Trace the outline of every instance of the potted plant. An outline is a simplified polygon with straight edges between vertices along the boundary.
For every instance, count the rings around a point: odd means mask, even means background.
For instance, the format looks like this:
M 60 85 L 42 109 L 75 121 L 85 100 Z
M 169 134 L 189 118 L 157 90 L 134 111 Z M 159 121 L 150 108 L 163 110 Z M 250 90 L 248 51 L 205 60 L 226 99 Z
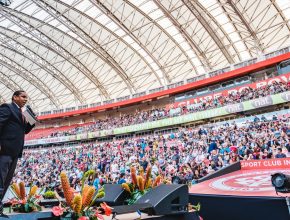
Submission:
M 151 166 L 147 167 L 146 173 L 144 176 L 144 171 L 142 167 L 139 170 L 139 175 L 137 175 L 135 167 L 131 166 L 130 170 L 131 176 L 131 183 L 123 183 L 122 186 L 124 189 L 130 193 L 130 197 L 127 201 L 128 205 L 134 204 L 138 199 L 152 189 L 160 184 L 168 184 L 171 182 L 165 179 L 164 179 L 159 175 L 158 175 L 153 182 L 151 173 L 152 169 Z
M 111 214 L 111 207 L 107 206 L 105 203 L 101 204 L 101 208 L 99 207 L 93 207 L 94 203 L 96 199 L 104 197 L 105 193 L 102 187 L 97 193 L 93 186 L 85 185 L 85 181 L 92 175 L 94 175 L 94 171 L 90 170 L 85 172 L 82 179 L 82 185 L 81 190 L 78 194 L 70 185 L 68 178 L 65 172 L 61 172 L 60 176 L 61 184 L 65 198 L 65 202 L 61 202 L 59 206 L 52 207 L 52 211 L 55 216 L 59 216 L 60 219 L 86 220 L 92 220 L 103 219 L 103 216 L 100 214 L 101 210 L 105 212 L 106 216 Z
M 19 184 L 13 183 L 11 187 L 12 192 L 15 197 L 8 202 L 12 205 L 11 206 L 12 210 L 15 212 L 27 213 L 35 211 L 41 211 L 41 207 L 39 204 L 39 200 L 41 197 L 39 194 L 42 192 L 37 193 L 38 187 L 35 185 L 30 187 L 28 195 L 26 192 L 24 182 L 20 182 Z

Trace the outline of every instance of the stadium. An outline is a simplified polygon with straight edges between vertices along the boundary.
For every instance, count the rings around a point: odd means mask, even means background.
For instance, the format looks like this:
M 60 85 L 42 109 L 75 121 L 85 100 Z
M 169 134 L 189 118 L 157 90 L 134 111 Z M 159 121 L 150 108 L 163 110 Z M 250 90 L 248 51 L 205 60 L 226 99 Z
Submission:
M 0 0 L 0 130 L 0 205 L 4 207 L 0 219 L 139 219 L 241 219 L 245 220 L 264 219 L 289 219 L 290 211 L 290 61 L 290 0 L 181 0 L 13 0 Z M 48 191 L 56 195 L 52 200 L 44 199 Z M 89 191 L 92 197 L 88 203 Z

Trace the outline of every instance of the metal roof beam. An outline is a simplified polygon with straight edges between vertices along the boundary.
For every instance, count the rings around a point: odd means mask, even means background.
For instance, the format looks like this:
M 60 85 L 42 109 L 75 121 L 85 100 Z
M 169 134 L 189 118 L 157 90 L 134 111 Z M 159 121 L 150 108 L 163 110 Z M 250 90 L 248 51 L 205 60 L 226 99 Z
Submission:
M 97 54 L 99 56 L 109 65 L 115 70 L 126 84 L 131 94 L 135 93 L 137 89 L 135 87 L 133 83 L 127 74 L 111 55 L 106 51 L 103 49 L 101 45 L 96 42 L 93 38 L 86 34 L 86 32 L 84 31 L 75 23 L 66 16 L 66 13 L 61 13 L 56 6 L 55 9 L 48 1 L 42 0 L 33 0 L 36 4 L 44 10 L 48 11 L 47 12 L 61 23 L 63 24 L 73 32 L 76 34 L 89 44 L 94 50 Z M 57 14 L 61 14 L 63 16 L 57 16 Z
M 290 32 L 290 28 L 289 19 L 286 18 L 283 12 L 280 8 L 278 4 L 277 5 L 276 0 L 270 0 L 273 5 L 277 11 L 278 13 L 281 17 L 285 23 L 285 24 L 287 27 Z
M 7 76 L 0 70 L 0 83 L 1 83 L 13 92 L 14 92 L 20 89 L 18 85 L 14 82 Z M 8 102 L 9 101 L 5 99 L 3 95 L 0 94 L 0 104 Z M 0 65 L 1 67 L 1 63 Z
M 34 62 L 39 66 L 40 66 L 51 75 L 63 84 L 74 96 L 80 103 L 85 103 L 85 98 L 78 91 L 78 90 L 70 80 L 63 74 L 51 64 L 37 53 L 32 50 L 36 48 L 29 48 L 25 45 L 20 42 L 18 38 L 22 37 L 36 44 L 41 44 L 39 45 L 46 46 L 39 43 L 39 42 L 29 38 L 14 31 L 0 27 L 0 33 L 6 37 L 6 41 L 0 37 L 0 41 L 5 45 L 5 44 L 9 46 L 11 48 L 16 51 L 20 50 L 21 49 L 14 44 L 9 42 L 12 41 L 20 45 L 24 48 L 24 49 L 20 51 L 20 54 L 24 55 L 28 58 Z
M 218 34 L 208 23 L 203 15 L 203 10 L 199 3 L 196 1 L 194 1 L 194 3 L 190 0 L 182 0 L 182 1 L 194 15 L 206 30 L 212 38 L 219 48 L 228 61 L 229 63 L 233 64 L 234 62 L 234 60 L 226 47 L 222 41 L 220 36 Z
M 247 21 L 243 14 L 241 12 L 236 5 L 232 0 L 227 0 L 228 5 L 233 9 L 235 13 L 240 19 L 242 23 L 246 28 L 250 34 L 251 36 L 254 40 L 256 48 L 263 52 L 264 52 L 263 44 L 261 42 L 257 36 L 256 32 L 255 32 Z
M 7 103 L 6 99 L 1 95 L 0 96 L 0 104 L 5 103 Z M 12 91 L 11 89 L 7 87 L 9 89 Z M 5 86 L 6 86 L 6 85 L 5 84 Z
M 201 49 L 192 39 L 189 35 L 186 30 L 184 30 L 177 20 L 174 17 L 162 4 L 160 0 L 154 0 L 154 2 L 159 8 L 171 21 L 188 43 L 191 47 L 193 51 L 197 54 L 201 62 L 206 68 L 211 69 L 213 68 L 210 63 L 205 54 Z
M 85 18 L 90 20 L 90 22 L 94 23 L 101 27 L 101 28 L 105 30 L 112 35 L 117 39 L 119 40 L 129 48 L 143 60 L 143 61 L 151 70 L 154 74 L 158 80 L 160 84 L 161 85 L 162 85 L 162 81 L 159 79 L 158 75 L 154 69 L 153 68 L 151 64 L 145 59 L 143 55 L 142 55 L 130 44 L 118 35 L 115 32 L 108 28 L 104 25 L 91 17 L 75 8 L 71 8 L 70 10 L 72 10 L 76 13 L 80 14 L 85 17 Z M 58 4 L 61 4 L 67 7 L 69 7 L 70 6 L 64 3 L 65 2 L 58 1 Z M 96 6 L 92 4 L 93 8 L 94 7 Z
M 45 84 L 38 78 L 34 79 L 35 76 L 22 66 L 21 66 L 12 59 L 5 54 L 5 51 L 1 50 L 0 51 L 0 56 L 1 64 L 5 66 L 9 69 L 17 74 L 25 80 L 30 82 L 44 94 L 46 95 L 57 108 L 60 106 L 58 100 L 56 100 L 54 95 L 53 94 Z M 0 45 L 0 47 L 3 47 L 7 49 L 11 49 L 10 48 Z M 13 51 L 16 53 L 18 52 Z
M 68 36 L 68 35 L 52 26 L 46 23 L 28 15 L 18 11 L 12 9 L 7 8 L 0 10 L 0 14 L 1 14 L 14 23 L 19 26 L 37 39 L 41 41 L 47 47 L 55 51 L 62 56 L 74 66 L 96 85 L 96 86 L 100 91 L 103 96 L 109 99 L 109 95 L 106 90 L 103 86 L 99 81 L 83 63 L 79 60 L 58 42 L 52 39 L 40 30 L 39 26 L 40 27 L 44 26 L 48 26 L 52 29 L 58 31 L 64 35 Z M 74 40 L 86 48 L 88 47 L 75 39 Z M 37 23 L 38 25 L 29 23 L 31 20 Z M 33 30 L 38 32 L 36 35 Z
M 12 91 L 14 92 L 20 89 L 21 89 L 21 87 L 11 79 L 10 78 L 9 76 L 8 76 L 4 73 L 0 71 L 1 72 L 0 77 L 0 82 L 2 83 L 8 88 Z M 6 66 L 5 64 L 1 64 L 0 67 L 1 65 Z
M 4 72 L 0 70 L 0 82 L 3 84 L 9 89 L 13 92 L 14 92 L 18 90 L 23 90 L 10 76 L 5 74 Z M 1 63 L 0 65 L 1 67 L 1 64 L 11 71 L 13 71 L 8 67 L 6 67 L 10 64 Z M 1 103 L 1 99 L 5 102 L 7 102 L 7 100 L 5 100 L 5 99 L 1 94 L 0 96 L 0 101 Z M 30 99 L 30 104 L 34 105 L 33 101 L 31 100 Z M 15 73 L 15 74 L 19 74 L 17 73 L 19 72 Z
M 197 74 L 197 70 L 195 65 L 192 61 L 190 57 L 189 57 L 187 53 L 171 35 L 164 29 L 163 28 L 160 24 L 153 19 L 147 14 L 143 12 L 140 8 L 136 7 L 134 4 L 127 0 L 124 0 L 125 2 L 141 14 L 153 24 L 165 33 L 168 38 L 179 48 L 182 53 L 187 59 L 188 61 L 191 65 Z
M 242 59 L 240 55 L 240 50 L 237 49 L 234 43 L 228 35 L 228 34 L 224 29 L 219 23 L 213 15 L 204 7 L 201 3 L 197 2 L 198 7 L 200 7 L 200 8 L 204 13 L 202 14 L 206 14 L 213 22 L 213 23 L 217 25 L 219 29 L 227 39 L 230 43 L 230 44 L 233 48 L 235 51 L 235 53 L 238 57 L 241 62 L 242 60 Z M 224 14 L 225 12 L 225 16 L 227 16 L 229 20 L 231 20 L 226 13 L 224 9 L 223 10 Z M 225 48 L 226 48 L 225 44 L 224 47 Z M 209 25 L 210 27 L 210 24 Z
M 161 72 L 162 72 L 163 76 L 167 83 L 171 82 L 170 81 L 170 78 L 168 74 L 168 73 L 165 72 L 164 69 L 161 64 L 150 52 L 146 47 L 147 46 L 143 45 L 141 41 L 131 32 L 129 28 L 124 25 L 122 21 L 119 20 L 102 2 L 98 0 L 90 0 L 90 2 L 91 2 L 95 5 L 105 14 L 116 24 L 140 46 L 150 57 L 156 64 Z M 158 80 L 161 81 L 161 79 Z

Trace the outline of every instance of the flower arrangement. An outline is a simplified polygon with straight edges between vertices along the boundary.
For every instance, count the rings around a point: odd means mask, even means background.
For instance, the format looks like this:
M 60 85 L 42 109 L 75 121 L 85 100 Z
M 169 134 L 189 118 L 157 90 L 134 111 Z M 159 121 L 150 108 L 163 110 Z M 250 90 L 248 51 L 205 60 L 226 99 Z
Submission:
M 37 193 L 38 188 L 35 184 L 34 186 L 31 185 L 30 189 L 28 194 L 26 194 L 25 186 L 24 182 L 20 182 L 19 184 L 13 183 L 11 186 L 11 190 L 13 194 L 15 197 L 9 201 L 11 203 L 11 207 L 13 211 L 18 212 L 27 213 L 35 211 L 41 211 L 41 206 L 38 204 L 41 197 L 39 194 L 42 192 Z
M 82 179 L 82 185 L 80 193 L 76 193 L 74 189 L 70 186 L 68 178 L 65 172 L 61 172 L 60 176 L 61 184 L 63 191 L 65 199 L 65 204 L 60 203 L 60 205 L 52 208 L 52 211 L 55 216 L 62 216 L 62 219 L 90 220 L 103 219 L 103 216 L 99 213 L 101 213 L 100 208 L 96 207 L 92 207 L 96 199 L 104 197 L 105 193 L 103 188 L 99 189 L 97 194 L 94 186 L 85 185 L 85 181 L 92 175 L 94 175 L 94 171 L 90 170 L 85 172 Z M 105 212 L 106 216 L 111 214 L 111 208 L 105 203 L 101 204 L 101 209 Z
M 133 204 L 143 195 L 153 188 L 163 183 L 165 184 L 169 184 L 171 182 L 165 179 L 164 179 L 159 175 L 158 175 L 153 182 L 151 173 L 152 171 L 151 165 L 147 167 L 146 173 L 144 176 L 144 171 L 142 167 L 139 168 L 139 175 L 137 175 L 135 167 L 131 166 L 130 170 L 131 176 L 131 183 L 123 183 L 121 187 L 130 193 L 130 197 L 127 201 L 129 205 Z

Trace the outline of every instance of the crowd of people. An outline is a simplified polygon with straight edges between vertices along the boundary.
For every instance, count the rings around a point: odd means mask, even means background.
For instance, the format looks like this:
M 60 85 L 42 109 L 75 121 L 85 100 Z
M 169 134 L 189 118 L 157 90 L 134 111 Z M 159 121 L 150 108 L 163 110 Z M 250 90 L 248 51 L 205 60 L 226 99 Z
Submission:
M 254 160 L 289 157 L 290 155 L 290 118 L 285 116 L 280 118 L 274 115 L 271 119 L 256 116 L 253 120 L 240 125 L 233 122 L 217 126 L 212 124 L 204 125 L 200 127 L 186 128 L 181 128 L 176 132 L 160 135 L 149 135 L 140 137 L 128 138 L 122 140 L 101 142 L 102 143 L 95 142 L 65 147 L 50 147 L 38 149 L 26 149 L 18 164 L 15 176 L 13 181 L 18 182 L 23 181 L 28 185 L 32 182 L 41 187 L 53 188 L 59 184 L 59 175 L 62 170 L 66 171 L 69 177 L 71 183 L 77 191 L 80 186 L 80 182 L 84 171 L 91 169 L 96 170 L 96 175 L 90 181 L 96 188 L 105 183 L 115 183 L 130 182 L 130 167 L 135 166 L 137 170 L 141 169 L 146 170 L 148 166 L 152 166 L 152 174 L 154 179 L 158 174 L 170 181 L 178 180 L 185 183 L 196 183 L 197 180 L 222 168 L 240 160 Z
M 280 82 L 275 81 L 271 84 L 256 89 L 250 88 L 246 88 L 239 92 L 239 91 L 230 93 L 228 96 L 220 96 L 212 98 L 202 99 L 197 103 L 192 104 L 185 106 L 174 108 L 168 109 L 164 107 L 160 108 L 154 108 L 150 110 L 146 111 L 142 110 L 138 110 L 134 113 L 125 114 L 121 114 L 117 117 L 108 117 L 105 119 L 101 119 L 97 120 L 92 124 L 87 125 L 83 126 L 79 125 L 64 131 L 55 131 L 47 135 L 42 136 L 42 138 L 47 138 L 74 135 L 86 132 L 92 132 L 101 130 L 110 129 L 132 125 L 147 122 L 153 121 L 170 117 L 178 116 L 182 115 L 196 112 L 220 107 L 225 105 L 232 104 L 266 96 L 283 92 L 290 90 L 290 83 Z

